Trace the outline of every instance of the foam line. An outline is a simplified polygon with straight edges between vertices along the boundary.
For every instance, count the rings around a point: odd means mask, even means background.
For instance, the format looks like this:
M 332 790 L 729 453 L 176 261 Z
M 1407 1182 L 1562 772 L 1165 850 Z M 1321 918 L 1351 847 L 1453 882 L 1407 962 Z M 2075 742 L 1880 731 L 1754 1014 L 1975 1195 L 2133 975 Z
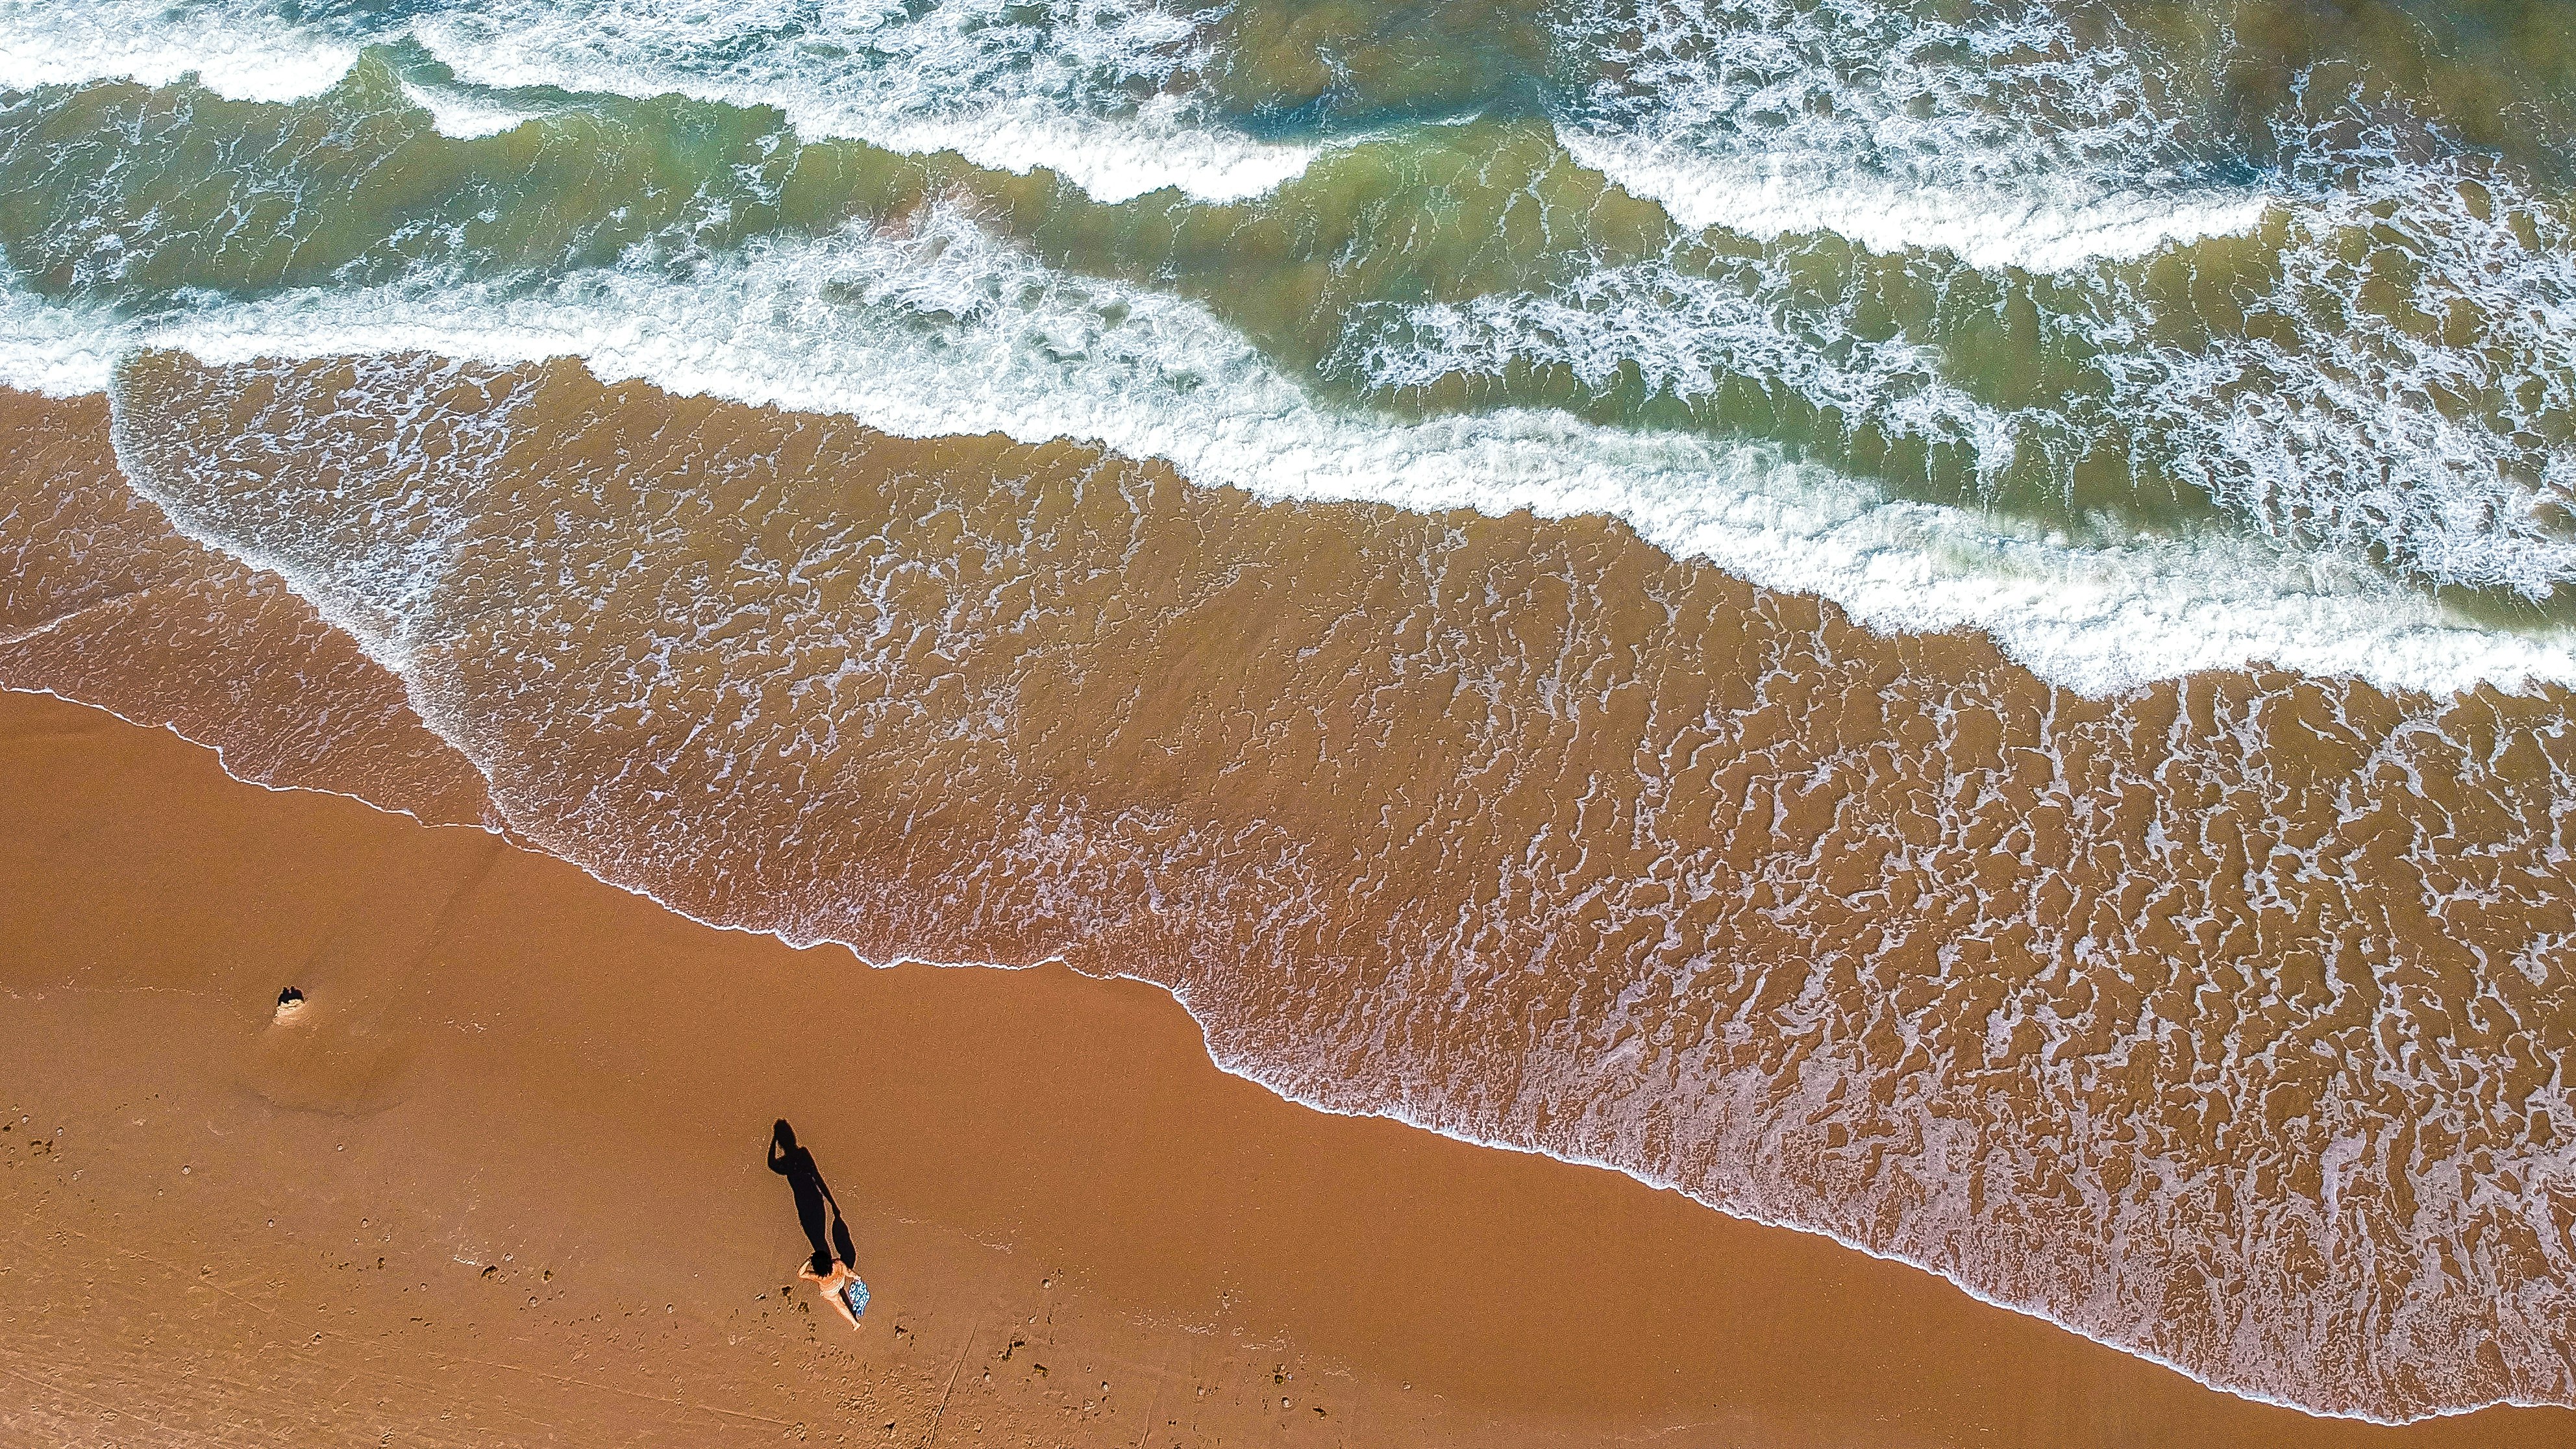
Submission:
M 279 102 L 309 97 L 331 88 L 356 61 L 360 47 L 284 23 L 265 11 L 105 0 L 94 4 L 49 3 L 45 0 L 0 0 L 0 89 L 22 89 L 116 78 L 162 87 L 191 75 L 205 88 L 228 98 Z
M 1695 231 L 1719 227 L 1762 240 L 1829 231 L 1878 254 L 1941 248 L 1980 270 L 2016 267 L 2035 272 L 2071 272 L 2096 262 L 2134 260 L 2172 245 L 2252 231 L 2278 203 L 2261 191 L 2210 187 L 2089 194 L 2077 188 L 2029 185 L 2013 188 L 1896 180 L 1792 164 L 1776 156 L 1718 157 L 1579 125 L 1558 127 L 1559 141 L 1578 162 L 1608 176 L 1633 195 L 1656 201 L 1680 224 Z
M 509 105 L 469 88 L 431 85 L 405 80 L 400 85 L 406 98 L 431 115 L 433 125 L 444 137 L 467 140 L 504 133 L 544 114 L 543 110 Z
M 1326 410 L 1202 307 L 1170 296 L 1057 274 L 949 214 L 896 238 L 856 230 L 818 241 L 766 244 L 681 282 L 641 267 L 576 275 L 521 294 L 488 284 L 427 282 L 362 292 L 304 291 L 141 322 L 41 302 L 13 289 L 0 299 L 0 381 L 53 394 L 103 389 L 114 358 L 128 347 L 175 346 L 220 364 L 263 357 L 422 351 L 498 363 L 577 355 L 604 379 L 643 379 L 672 392 L 849 416 L 905 437 L 994 431 L 1028 442 L 1070 437 L 1173 463 L 1200 484 L 1239 486 L 1265 499 L 1366 500 L 1413 509 L 1618 516 L 1674 557 L 1701 558 L 1765 588 L 1823 595 L 1879 631 L 1981 629 L 2042 676 L 2096 696 L 2165 677 L 2265 663 L 2313 675 L 2360 677 L 2386 689 L 2444 692 L 2576 682 L 2576 641 L 2566 629 L 2510 631 L 2464 621 L 2363 563 L 2223 532 L 2090 546 L 2038 530 L 2016 531 L 1966 510 L 1892 499 L 1817 466 L 1784 462 L 1768 448 L 1689 435 L 1630 432 L 1527 409 L 1408 422 Z
M 2284 1408 L 2309 1417 L 2396 1426 L 2473 1413 L 2493 1406 L 2552 1407 L 2544 1401 L 2513 1398 L 2401 1416 L 2318 1409 L 2207 1377 L 2149 1350 L 2089 1333 L 2031 1307 L 1998 1298 L 1940 1268 L 1875 1249 L 1829 1229 L 1757 1213 L 1692 1192 L 1659 1174 L 1600 1158 L 1491 1137 L 1424 1120 L 1393 1106 L 1351 1108 L 1288 1089 L 1265 1077 L 1256 1063 L 1220 1049 L 1184 990 L 1142 975 L 1116 971 L 1105 979 L 1133 981 L 1169 996 L 1197 1027 L 1211 1066 L 1293 1105 L 1330 1116 L 1389 1121 L 1469 1146 L 1542 1158 L 1571 1167 L 1613 1172 L 1654 1190 L 1674 1192 L 1697 1205 L 1749 1224 L 1815 1236 L 1879 1261 L 1899 1264 L 1936 1277 L 1981 1304 L 2039 1321 L 2119 1353 L 2157 1365 L 2203 1387 L 2242 1400 Z M 949 960 L 909 956 L 878 960 L 833 935 L 727 922 L 696 914 L 643 888 L 608 876 L 576 856 L 525 835 L 507 819 L 501 793 L 492 795 L 504 821 L 493 825 L 433 824 L 358 796 L 311 786 L 274 784 L 233 772 L 221 743 L 195 738 L 169 723 L 158 725 L 174 737 L 211 752 L 227 777 L 264 790 L 336 796 L 437 829 L 482 830 L 519 847 L 563 861 L 601 885 L 645 901 L 705 929 L 769 938 L 798 951 L 841 949 L 866 968 L 885 969 L 909 965 L 948 969 L 1021 970 L 1067 963 L 1060 951 L 1016 962 Z M 127 716 L 101 703 L 1 683 L 0 687 L 98 708 L 127 723 L 153 729 L 153 722 Z M 489 777 L 489 770 L 468 755 L 469 762 Z
M 912 18 L 902 6 L 827 5 L 816 30 L 813 7 L 758 0 L 729 5 L 515 3 L 388 24 L 297 25 L 258 5 L 165 5 L 148 0 L 0 0 L 0 90 L 121 78 L 161 87 L 193 74 L 205 88 L 229 97 L 283 102 L 323 93 L 345 75 L 364 47 L 412 42 L 469 87 L 498 92 L 536 88 L 644 97 L 672 94 L 741 107 L 776 106 L 808 138 L 847 138 L 914 155 L 953 150 L 978 166 L 1023 174 L 1045 167 L 1106 203 L 1173 187 L 1202 202 L 1232 202 L 1263 194 L 1302 173 L 1322 146 L 1259 140 L 1197 116 L 1193 100 L 1160 88 L 1173 73 L 1206 62 L 1195 47 L 1195 18 L 1140 5 L 1064 0 L 1041 27 L 1011 21 L 1003 0 L 960 0 Z M 498 96 L 416 84 L 406 87 L 446 134 L 463 139 L 507 129 L 532 111 Z
M 630 95 L 676 94 L 736 106 L 777 106 L 805 137 L 851 139 L 910 155 L 953 151 L 977 166 L 1020 174 L 1051 169 L 1101 202 L 1116 203 L 1171 186 L 1204 203 L 1233 202 L 1266 193 L 1302 173 L 1321 147 L 1259 141 L 1194 119 L 1184 97 L 1163 92 L 1132 102 L 1119 82 L 1165 75 L 1187 43 L 1188 27 L 1151 8 L 1078 6 L 1072 28 L 1089 32 L 1058 47 L 990 39 L 1005 28 L 978 25 L 997 4 L 944 5 L 914 26 L 870 26 L 874 66 L 853 71 L 859 61 L 819 63 L 793 45 L 712 70 L 691 60 L 702 53 L 736 48 L 737 36 L 772 28 L 761 6 L 748 7 L 730 19 L 672 27 L 556 6 L 517 6 L 494 14 L 422 20 L 412 37 L 463 81 L 502 90 L 542 86 Z
M 2269 201 L 2257 187 L 2200 180 L 2184 103 L 2195 87 L 2113 25 L 2080 35 L 2047 7 L 1972 6 L 1954 11 L 1853 0 L 1666 0 L 1634 17 L 1577 9 L 1558 24 L 1567 47 L 1609 61 L 1558 135 L 1571 154 L 1696 230 L 1720 226 L 1758 238 L 1831 230 L 1876 253 L 1942 248 L 1975 266 L 2053 272 L 2145 255 L 2169 244 L 2242 231 L 2261 221 Z

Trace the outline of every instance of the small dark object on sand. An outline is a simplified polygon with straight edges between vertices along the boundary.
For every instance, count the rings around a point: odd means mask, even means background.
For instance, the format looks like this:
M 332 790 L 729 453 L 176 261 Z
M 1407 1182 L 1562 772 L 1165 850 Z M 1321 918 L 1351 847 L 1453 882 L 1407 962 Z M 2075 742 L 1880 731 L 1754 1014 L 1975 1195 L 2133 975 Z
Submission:
M 301 1005 L 305 998 L 300 989 L 290 985 L 279 993 L 277 1004 L 281 1009 Z

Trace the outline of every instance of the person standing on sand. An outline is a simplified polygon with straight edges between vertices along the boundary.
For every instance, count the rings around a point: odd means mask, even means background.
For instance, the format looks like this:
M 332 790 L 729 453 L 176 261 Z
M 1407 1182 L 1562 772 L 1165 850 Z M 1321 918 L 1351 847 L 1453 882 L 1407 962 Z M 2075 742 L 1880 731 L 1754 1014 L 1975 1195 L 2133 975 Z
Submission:
M 855 1329 L 858 1325 L 857 1306 L 864 1303 L 864 1287 L 856 1271 L 849 1233 L 840 1211 L 809 1151 L 798 1144 L 787 1120 L 776 1120 L 767 1156 L 768 1169 L 789 1179 L 799 1219 L 813 1251 L 808 1264 L 799 1270 L 799 1277 L 816 1283 L 827 1304 Z M 858 1296 L 850 1291 L 856 1284 Z
M 863 1295 L 864 1286 L 854 1268 L 847 1264 L 834 1262 L 828 1273 L 817 1275 L 811 1264 L 799 1269 L 799 1277 L 815 1282 L 826 1304 L 854 1330 L 860 1326 L 854 1303 L 864 1304 L 864 1296 L 853 1297 L 852 1289 L 856 1286 Z

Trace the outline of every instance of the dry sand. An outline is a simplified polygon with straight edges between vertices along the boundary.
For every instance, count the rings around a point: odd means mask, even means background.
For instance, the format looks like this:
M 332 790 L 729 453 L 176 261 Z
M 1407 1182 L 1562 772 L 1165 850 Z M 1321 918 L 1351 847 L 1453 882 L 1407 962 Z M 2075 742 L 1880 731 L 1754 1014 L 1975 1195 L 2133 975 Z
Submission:
M 1620 1177 L 1297 1108 L 1214 1069 L 1188 1016 L 1156 989 L 1065 972 L 860 968 L 846 954 L 707 929 L 472 828 L 429 828 L 343 798 L 240 784 L 199 747 L 53 698 L 0 693 L 0 1094 L 0 1441 L 16 1444 L 720 1444 L 742 1442 L 1169 1444 L 2562 1445 L 2576 1441 L 2576 1413 L 2507 1409 L 2391 1430 L 2239 1401 L 1824 1240 L 1738 1222 Z M 792 1275 L 805 1250 L 785 1184 L 761 1162 L 770 1121 L 790 1117 L 850 1213 L 875 1300 L 856 1335 L 825 1317 Z M 290 982 L 310 1001 L 282 1025 L 272 1004 Z
M 1974 634 L 1878 636 L 1814 597 L 1773 592 L 1655 548 L 1616 521 L 1261 501 L 1071 441 L 888 437 L 849 418 L 786 413 L 593 379 L 572 359 L 502 370 L 413 355 L 217 365 L 159 352 L 121 366 L 113 455 L 102 401 L 36 407 L 57 440 L 0 514 L 58 585 L 1 611 L 44 631 L 0 658 L 0 684 L 55 690 L 223 747 L 244 775 L 337 789 L 446 820 L 478 799 L 552 852 L 700 918 L 848 943 L 868 960 L 1041 961 L 1160 982 L 1189 1003 L 1219 1059 L 1301 1096 L 1626 1165 L 1747 1213 L 1818 1225 L 2219 1381 L 2323 1409 L 2418 1413 L 2514 1397 L 2576 1402 L 2576 1270 L 2562 1145 L 2576 1134 L 2555 1063 L 2576 1058 L 2576 1002 L 2563 958 L 2576 918 L 2563 823 L 2576 815 L 2568 692 L 2388 695 L 2357 680 L 2222 670 L 2091 699 L 2050 686 Z M 168 499 L 190 544 L 137 497 Z

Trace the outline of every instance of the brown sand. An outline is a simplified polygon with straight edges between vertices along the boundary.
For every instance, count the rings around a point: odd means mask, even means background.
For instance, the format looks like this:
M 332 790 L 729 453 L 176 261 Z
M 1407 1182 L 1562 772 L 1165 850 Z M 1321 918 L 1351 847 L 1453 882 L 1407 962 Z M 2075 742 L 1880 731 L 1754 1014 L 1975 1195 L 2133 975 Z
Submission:
M 438 615 L 453 636 L 412 669 L 499 782 L 515 823 L 697 910 L 855 931 L 873 954 L 1034 959 L 1153 974 L 1186 988 L 1222 1047 L 1336 1052 L 1352 1078 L 1405 1071 L 1435 1117 L 1539 1106 L 1509 1130 L 1619 1150 L 1622 1131 L 1718 1133 L 1727 1112 L 1670 1109 L 1719 1088 L 1757 1092 L 1766 1138 L 1627 1143 L 1734 1201 L 1758 1171 L 1818 1219 L 1882 1240 L 1907 1214 L 1838 1217 L 1836 1203 L 1964 1196 L 1934 1261 L 2047 1249 L 2076 1273 L 2077 1309 L 2227 1354 L 2246 1323 L 2288 1332 L 2269 1374 L 2342 1392 L 2392 1344 L 2397 1403 L 2471 1391 L 2566 1367 L 2551 1321 L 2566 1230 L 2527 1110 L 2570 1019 L 2547 952 L 2522 957 L 2568 904 L 2549 854 L 2561 737 L 2550 701 L 2387 701 L 2362 690 L 2223 676 L 2105 706 L 2046 691 L 1974 640 L 1875 640 L 1820 609 L 1666 561 L 1600 523 L 1414 518 L 1377 508 L 1267 509 L 1076 449 L 897 443 L 838 424 L 601 386 L 556 367 L 505 452 L 423 434 L 445 456 L 490 460 L 504 492 L 444 479 L 476 515 Z M 403 688 L 264 576 L 178 538 L 122 491 L 97 405 L 24 403 L 13 461 L 15 572 L 0 680 L 74 693 L 229 747 L 237 772 L 346 790 L 438 820 L 480 816 L 479 781 L 410 715 Z M 411 513 L 400 478 L 329 472 L 385 418 L 342 409 L 318 432 L 298 408 L 351 395 L 349 365 L 207 373 L 162 358 L 128 381 L 147 454 L 188 437 L 272 479 L 217 509 L 290 510 L 392 487 L 386 511 L 248 520 L 350 557 Z M 1648 1019 L 1602 1061 L 1608 1102 L 1489 1072 L 1546 1071 L 1546 1053 L 1509 1050 L 1522 1019 L 1589 1028 L 1625 978 L 1668 989 L 1619 1003 Z M 369 1036 L 317 1079 L 258 1064 L 273 1098 L 324 1107 L 377 1104 Z M 1574 885 L 1669 892 L 1680 860 L 1691 901 L 1639 898 L 1559 939 Z M 2321 1148 L 2351 1140 L 2384 1146 L 2315 1214 Z M 395 361 L 391 375 L 441 387 L 464 429 L 484 383 Z M 1603 811 L 1568 804 L 1661 757 L 1649 796 Z M 1524 839 L 1572 873 L 1552 882 L 1492 869 Z M 2372 1316 L 2344 1324 L 2322 1278 L 2359 1273 Z M 1351 998 L 1352 976 L 1389 966 L 1451 973 Z M 2166 1292 L 2107 1299 L 2087 1264 Z M 1443 920 L 1488 922 L 1492 939 L 1424 942 Z M 838 671 L 836 633 L 894 642 Z M 1350 998 L 1397 1010 L 1409 1039 L 1393 1043 Z M 2453 1338 L 2387 1311 L 2391 1285 Z M 594 609 L 568 581 L 625 579 Z M 1915 1132 L 1979 1151 L 1895 1151 Z M 712 651 L 667 642 L 722 618 Z M 2185 1029 L 2124 1041 L 2141 1012 Z M 859 695 L 816 710 L 801 680 Z M 2084 1026 L 2061 1050 L 2031 1026 Z M 1295 848 L 1265 876 L 1262 840 Z M 1997 1041 L 1998 999 L 2024 1019 Z
M 1062 971 L 884 970 L 694 924 L 473 829 L 428 827 L 330 795 L 259 790 L 222 776 L 208 751 L 55 699 L 0 693 L 0 1078 L 9 1130 L 0 1137 L 0 1441 L 24 1444 L 966 1442 L 1096 1444 L 1371 1443 L 2563 1445 L 2576 1438 L 2576 1413 L 2504 1409 L 2392 1430 L 2247 1403 L 1816 1238 L 1737 1222 L 1617 1176 L 1299 1109 L 1213 1069 L 1190 1019 L 1156 989 Z M 769 1121 L 791 1117 L 849 1210 L 876 1300 L 855 1336 L 787 1289 L 803 1248 L 785 1185 L 760 1164 Z M 291 1025 L 273 1022 L 274 993 L 292 981 L 311 997 Z
M 850 942 L 872 960 L 1042 961 L 1160 981 L 1190 1003 L 1217 1055 L 1298 1096 L 1627 1165 L 1754 1214 L 1821 1226 L 2220 1380 L 2319 1406 L 2396 1414 L 2517 1397 L 2576 1402 L 2576 1194 L 2565 1149 L 2576 1123 L 2557 1064 L 2576 1054 L 2575 738 L 2566 694 L 2411 696 L 2269 672 L 2208 674 L 2096 700 L 2049 686 L 1976 637 L 1875 636 L 1814 599 L 1759 590 L 1599 519 L 1422 515 L 1369 504 L 1274 506 L 1078 445 L 887 437 L 856 424 L 600 382 L 571 362 L 497 371 L 412 356 L 212 367 L 169 353 L 134 359 L 119 390 L 126 463 L 193 528 L 296 571 L 300 588 L 403 665 L 403 691 L 481 771 L 514 830 L 698 917 Z
M 480 776 L 412 714 L 399 682 L 274 577 L 173 533 L 162 513 L 130 492 L 106 443 L 108 405 L 99 396 L 58 402 L 0 389 L 0 677 L 10 686 L 112 705 L 128 718 L 169 724 L 187 737 L 223 747 L 229 771 L 243 779 L 337 790 L 435 822 L 482 822 L 492 814 Z

